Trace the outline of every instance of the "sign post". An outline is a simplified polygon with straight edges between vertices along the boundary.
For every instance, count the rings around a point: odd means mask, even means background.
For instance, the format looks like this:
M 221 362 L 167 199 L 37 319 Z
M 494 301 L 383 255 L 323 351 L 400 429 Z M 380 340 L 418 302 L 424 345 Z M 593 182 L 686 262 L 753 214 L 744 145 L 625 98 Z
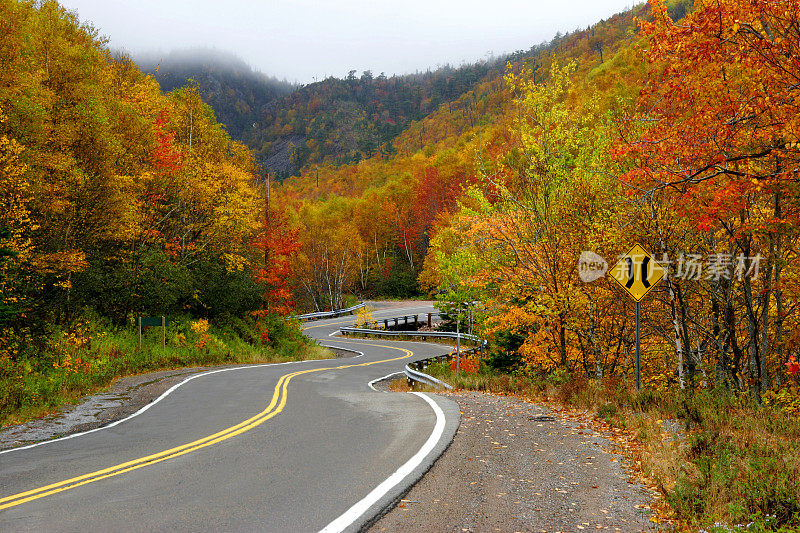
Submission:
M 142 342 L 142 332 L 144 327 L 156 327 L 160 326 L 162 329 L 162 347 L 165 347 L 166 343 L 166 329 L 168 322 L 167 318 L 164 316 L 157 316 L 155 317 L 137 317 L 139 347 L 141 350 Z
M 641 318 L 640 301 L 635 301 L 635 330 L 636 346 L 635 350 L 636 364 L 636 384 L 637 390 L 641 390 L 641 363 L 640 340 L 640 322 Z
M 623 255 L 616 264 L 609 272 L 611 276 L 633 299 L 635 303 L 635 322 L 636 344 L 635 350 L 636 360 L 636 380 L 637 390 L 641 390 L 641 365 L 640 332 L 641 313 L 640 302 L 666 274 L 666 270 L 654 260 L 652 256 L 637 243 L 627 254 Z

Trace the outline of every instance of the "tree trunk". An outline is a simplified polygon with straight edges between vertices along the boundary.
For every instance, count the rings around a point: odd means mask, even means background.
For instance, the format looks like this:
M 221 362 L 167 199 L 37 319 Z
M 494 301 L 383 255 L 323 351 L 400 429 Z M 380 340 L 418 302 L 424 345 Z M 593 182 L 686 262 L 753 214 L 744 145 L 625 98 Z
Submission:
M 691 350 L 691 346 L 687 324 L 687 311 L 683 296 L 683 292 L 680 285 L 676 285 L 676 294 L 678 306 L 679 326 L 679 333 L 682 337 L 683 341 L 683 352 L 684 356 L 683 365 L 683 374 L 686 380 L 691 383 L 694 377 L 694 368 L 691 356 L 687 357 Z
M 682 338 L 683 337 L 678 316 L 676 298 L 674 287 L 670 278 L 667 281 L 670 299 L 670 308 L 675 335 L 675 339 L 674 343 L 677 357 L 677 366 L 680 388 L 685 390 L 684 367 L 684 355 Z
M 563 368 L 567 368 L 567 363 L 566 342 L 565 333 L 564 318 L 563 313 L 559 315 L 559 321 L 560 329 L 559 333 L 560 337 L 560 344 L 559 349 L 560 353 L 561 367 Z
M 746 314 L 748 337 L 748 359 L 747 363 L 750 380 L 753 385 L 753 394 L 755 398 L 760 400 L 761 394 L 761 371 L 758 332 L 758 318 L 754 310 L 751 281 L 745 272 L 743 278 L 743 285 L 744 299 Z M 751 249 L 749 239 L 741 248 L 745 256 L 749 258 Z
M 760 325 L 761 329 L 760 350 L 760 366 L 759 371 L 761 380 L 760 385 L 761 393 L 769 390 L 771 383 L 768 365 L 769 341 L 769 312 L 772 289 L 772 273 L 775 251 L 774 235 L 770 231 L 769 238 L 769 252 L 765 276 L 765 282 L 766 286 L 763 292 Z

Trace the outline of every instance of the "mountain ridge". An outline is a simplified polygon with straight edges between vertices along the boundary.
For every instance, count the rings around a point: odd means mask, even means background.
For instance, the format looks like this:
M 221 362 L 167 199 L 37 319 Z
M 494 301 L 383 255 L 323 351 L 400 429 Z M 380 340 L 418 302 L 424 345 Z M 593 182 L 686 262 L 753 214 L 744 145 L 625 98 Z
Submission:
M 142 71 L 154 77 L 163 91 L 168 92 L 195 83 L 201 96 L 214 110 L 217 120 L 225 126 L 232 138 L 240 141 L 244 140 L 249 130 L 257 125 L 265 107 L 279 98 L 297 89 L 297 85 L 278 79 L 255 70 L 242 59 L 233 53 L 207 48 L 173 50 L 166 54 L 138 54 L 133 59 Z

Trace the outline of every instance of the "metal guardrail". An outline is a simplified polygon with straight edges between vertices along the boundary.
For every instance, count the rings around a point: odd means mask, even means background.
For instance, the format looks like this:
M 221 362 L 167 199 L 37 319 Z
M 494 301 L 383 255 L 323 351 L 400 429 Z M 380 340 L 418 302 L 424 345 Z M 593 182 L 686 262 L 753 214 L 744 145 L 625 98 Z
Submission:
M 410 386 L 414 381 L 433 386 L 443 387 L 452 391 L 452 386 L 433 377 L 422 372 L 417 371 L 410 366 L 415 363 L 408 363 L 405 367 L 404 371 Z
M 440 312 L 433 312 L 412 314 L 399 316 L 374 318 L 362 325 L 362 329 L 369 329 L 371 324 L 372 329 L 381 329 L 385 330 L 394 329 L 400 330 L 401 326 L 407 328 L 410 326 L 415 327 L 426 324 L 431 327 L 433 323 L 432 321 L 434 316 L 441 316 Z M 379 328 L 380 323 L 384 324 L 382 328 Z
M 423 372 L 430 364 L 451 362 L 454 357 L 454 353 L 450 353 L 420 360 L 407 364 L 405 368 L 405 373 L 409 386 L 413 386 L 413 382 L 418 382 L 433 386 L 437 386 L 446 388 L 452 390 L 452 386 L 433 377 Z M 480 347 L 475 347 L 461 352 L 463 356 L 476 353 L 480 351 Z
M 345 314 L 351 313 L 366 306 L 364 302 L 356 305 L 349 308 L 336 310 L 332 311 L 328 311 L 309 313 L 299 315 L 295 318 L 302 320 L 314 319 L 319 318 L 333 318 L 341 316 Z
M 343 335 L 350 333 L 356 334 L 406 337 L 421 337 L 446 338 L 468 340 L 479 343 L 478 347 L 468 349 L 460 352 L 464 355 L 481 351 L 488 343 L 476 336 L 467 334 L 452 332 L 404 331 L 397 331 L 349 327 L 343 327 L 339 329 Z M 452 386 L 422 372 L 431 363 L 449 361 L 453 354 L 445 354 L 412 362 L 406 365 L 404 371 L 410 387 L 414 381 L 429 385 L 453 390 Z
M 424 339 L 429 338 L 445 338 L 456 339 L 460 337 L 463 340 L 467 340 L 486 345 L 487 341 L 483 340 L 476 336 L 462 333 L 450 332 L 420 331 L 397 331 L 381 329 L 374 329 L 350 327 L 343 327 L 339 329 L 343 335 L 352 334 L 358 334 L 369 335 L 419 337 Z

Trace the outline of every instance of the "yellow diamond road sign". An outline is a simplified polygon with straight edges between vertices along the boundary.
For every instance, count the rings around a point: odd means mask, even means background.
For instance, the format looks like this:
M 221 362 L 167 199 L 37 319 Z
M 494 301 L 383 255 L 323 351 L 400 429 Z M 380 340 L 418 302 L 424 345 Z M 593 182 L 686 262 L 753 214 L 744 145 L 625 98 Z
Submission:
M 619 261 L 609 272 L 612 278 L 637 302 L 641 301 L 650 291 L 666 275 L 666 270 L 646 251 L 637 243 L 629 252 L 622 257 Z

